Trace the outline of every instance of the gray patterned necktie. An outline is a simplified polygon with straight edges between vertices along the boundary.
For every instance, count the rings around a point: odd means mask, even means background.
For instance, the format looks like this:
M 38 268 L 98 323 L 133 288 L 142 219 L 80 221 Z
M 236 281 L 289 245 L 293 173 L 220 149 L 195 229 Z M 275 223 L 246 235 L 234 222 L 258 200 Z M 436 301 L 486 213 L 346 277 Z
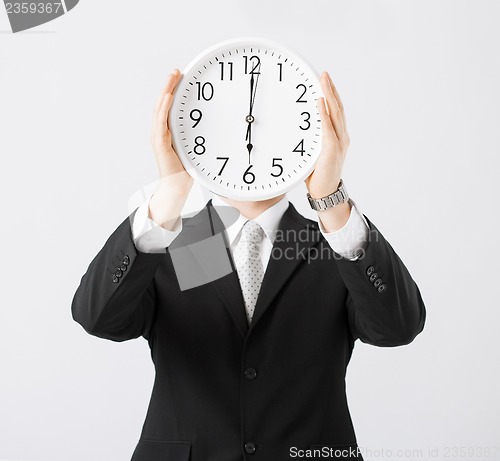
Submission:
M 239 241 L 234 250 L 233 257 L 237 271 L 244 300 L 246 309 L 248 322 L 251 322 L 263 278 L 264 272 L 260 254 L 260 246 L 264 237 L 264 232 L 261 226 L 257 223 L 253 221 L 247 221 L 242 228 L 242 234 Z

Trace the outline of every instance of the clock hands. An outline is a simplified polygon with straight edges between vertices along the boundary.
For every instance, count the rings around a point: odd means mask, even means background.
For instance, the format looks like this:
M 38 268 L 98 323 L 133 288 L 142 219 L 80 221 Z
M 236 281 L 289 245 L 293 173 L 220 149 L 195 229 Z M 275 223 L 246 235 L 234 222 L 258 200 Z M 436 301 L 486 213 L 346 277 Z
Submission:
M 251 137 L 252 125 L 254 118 L 252 114 L 254 97 L 254 90 L 255 82 L 254 75 L 252 72 L 250 82 L 250 100 L 249 113 L 245 119 L 248 123 L 246 135 L 247 147 L 248 152 L 249 164 L 251 163 L 251 152 L 253 148 L 253 145 L 251 141 Z
M 245 119 L 248 124 L 247 129 L 246 136 L 245 140 L 247 141 L 247 148 L 249 155 L 249 165 L 251 162 L 251 153 L 253 149 L 252 138 L 252 125 L 255 120 L 253 114 L 253 110 L 258 82 L 260 74 L 260 64 L 259 66 L 259 70 L 255 73 L 252 69 L 251 73 L 250 84 L 250 102 L 249 113 Z M 256 74 L 257 76 L 255 79 L 254 75 Z

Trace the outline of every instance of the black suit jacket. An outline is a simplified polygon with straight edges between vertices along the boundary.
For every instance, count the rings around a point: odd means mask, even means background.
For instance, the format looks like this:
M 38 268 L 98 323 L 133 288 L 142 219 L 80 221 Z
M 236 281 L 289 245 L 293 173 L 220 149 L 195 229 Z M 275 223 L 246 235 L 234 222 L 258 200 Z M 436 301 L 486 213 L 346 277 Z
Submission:
M 418 287 L 391 246 L 369 219 L 370 237 L 364 256 L 355 262 L 342 258 L 331 250 L 314 221 L 304 219 L 291 204 L 278 224 L 284 238 L 276 238 L 252 320 L 248 326 L 241 290 L 235 270 L 213 282 L 181 291 L 171 255 L 171 251 L 215 235 L 224 235 L 222 223 L 210 202 L 196 216 L 184 220 L 182 232 L 164 254 L 148 254 L 137 251 L 133 242 L 129 216 L 120 224 L 91 263 L 76 292 L 72 305 L 72 316 L 89 334 L 115 341 L 123 341 L 143 336 L 149 343 L 156 373 L 150 403 L 139 441 L 132 457 L 132 461 L 278 461 L 291 459 L 290 453 L 309 449 L 344 450 L 345 459 L 358 459 L 351 454 L 357 445 L 345 395 L 345 376 L 355 339 L 377 346 L 396 346 L 410 343 L 424 327 L 425 309 Z M 223 255 L 232 264 L 229 248 L 224 238 Z

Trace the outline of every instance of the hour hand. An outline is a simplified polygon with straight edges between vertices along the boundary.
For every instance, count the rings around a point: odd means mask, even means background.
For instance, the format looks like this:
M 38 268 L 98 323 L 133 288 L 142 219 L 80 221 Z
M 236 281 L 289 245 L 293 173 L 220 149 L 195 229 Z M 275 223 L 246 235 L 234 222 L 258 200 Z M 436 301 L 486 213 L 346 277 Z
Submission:
M 248 123 L 246 135 L 247 147 L 249 155 L 249 163 L 251 163 L 251 152 L 253 148 L 252 139 L 252 126 L 254 119 L 253 115 L 248 115 L 245 120 Z
M 249 164 L 251 164 L 251 154 L 253 147 L 253 145 L 250 141 L 247 145 L 247 148 L 249 156 Z

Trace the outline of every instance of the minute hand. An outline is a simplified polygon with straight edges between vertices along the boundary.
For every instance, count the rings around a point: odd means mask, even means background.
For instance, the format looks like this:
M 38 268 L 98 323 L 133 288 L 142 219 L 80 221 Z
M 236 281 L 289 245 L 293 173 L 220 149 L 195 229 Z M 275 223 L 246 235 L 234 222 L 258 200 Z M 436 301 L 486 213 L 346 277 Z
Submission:
M 254 74 L 252 71 L 250 82 L 250 103 L 249 114 L 247 118 L 248 125 L 247 129 L 246 138 L 247 141 L 251 142 L 251 125 L 254 120 L 253 115 L 253 110 L 255 99 L 260 72 L 260 66 L 257 75 L 257 79 L 254 78 Z
M 254 79 L 254 75 L 252 72 L 251 85 L 251 92 L 250 111 L 250 115 L 252 115 L 255 99 L 256 94 L 257 90 L 260 73 L 260 65 L 257 73 L 257 77 L 255 80 L 255 84 L 253 84 Z
M 254 75 L 252 72 L 250 82 L 250 92 L 249 111 L 248 115 L 246 118 L 248 125 L 247 124 L 246 138 L 245 138 L 250 144 L 251 142 L 251 131 L 252 115 L 254 96 L 254 84 L 255 82 Z

